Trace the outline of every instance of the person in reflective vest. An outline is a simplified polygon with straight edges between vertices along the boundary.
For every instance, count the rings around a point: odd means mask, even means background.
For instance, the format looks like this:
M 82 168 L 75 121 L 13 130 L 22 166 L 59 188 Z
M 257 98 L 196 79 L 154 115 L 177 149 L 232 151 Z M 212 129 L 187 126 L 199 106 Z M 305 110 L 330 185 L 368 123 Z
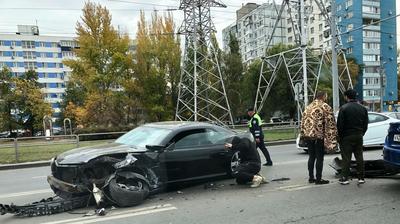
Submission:
M 250 118 L 248 125 L 250 131 L 255 139 L 257 147 L 261 150 L 266 160 L 265 164 L 262 165 L 266 166 L 272 166 L 273 164 L 269 153 L 265 145 L 264 140 L 264 136 L 263 131 L 261 125 L 262 122 L 260 116 L 255 112 L 253 108 L 249 108 L 247 111 L 248 115 Z

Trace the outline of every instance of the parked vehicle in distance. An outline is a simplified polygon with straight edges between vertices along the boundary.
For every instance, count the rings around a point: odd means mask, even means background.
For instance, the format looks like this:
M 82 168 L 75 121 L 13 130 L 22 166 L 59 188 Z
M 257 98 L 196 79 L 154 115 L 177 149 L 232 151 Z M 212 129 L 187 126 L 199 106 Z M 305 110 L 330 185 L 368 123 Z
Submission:
M 388 132 L 383 151 L 383 158 L 386 164 L 389 166 L 400 170 L 400 122 L 394 122 L 396 123 L 391 123 Z
M 283 122 L 281 118 L 279 117 L 271 117 L 270 119 L 270 123 L 279 123 Z
M 61 154 L 52 160 L 51 165 L 52 175 L 48 176 L 48 182 L 55 193 L 62 198 L 68 198 L 87 195 L 95 189 L 100 189 L 109 203 L 121 206 L 129 206 L 138 204 L 150 194 L 156 193 L 165 188 L 168 184 L 195 181 L 218 176 L 229 176 L 237 171 L 239 163 L 238 151 L 225 150 L 224 145 L 227 140 L 238 134 L 231 130 L 212 124 L 197 122 L 159 122 L 146 124 L 138 127 L 123 135 L 114 142 L 108 144 L 74 149 Z M 244 133 L 240 136 L 254 140 L 249 133 Z
M 368 125 L 368 129 L 363 138 L 364 149 L 365 148 L 377 147 L 381 147 L 384 145 L 386 137 L 390 124 L 391 123 L 395 122 L 399 122 L 399 119 L 396 119 L 387 115 L 386 113 L 368 112 L 368 118 L 369 120 Z M 299 150 L 302 150 L 307 151 L 308 149 L 306 145 L 301 141 L 300 140 L 300 136 L 299 134 L 296 140 L 296 145 Z

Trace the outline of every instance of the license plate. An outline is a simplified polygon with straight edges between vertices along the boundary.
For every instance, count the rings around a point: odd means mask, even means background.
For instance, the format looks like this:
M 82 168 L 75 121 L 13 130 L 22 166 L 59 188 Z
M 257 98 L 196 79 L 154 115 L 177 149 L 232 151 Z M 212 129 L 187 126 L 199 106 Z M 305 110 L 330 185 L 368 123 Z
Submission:
M 393 138 L 394 141 L 399 142 L 400 142 L 400 135 L 399 134 L 395 134 Z

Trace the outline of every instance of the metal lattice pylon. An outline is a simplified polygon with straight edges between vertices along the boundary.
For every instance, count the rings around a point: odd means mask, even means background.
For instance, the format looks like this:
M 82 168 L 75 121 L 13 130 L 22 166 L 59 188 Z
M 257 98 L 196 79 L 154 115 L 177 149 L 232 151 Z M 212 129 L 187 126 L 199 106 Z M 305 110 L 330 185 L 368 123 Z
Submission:
M 284 0 L 279 10 L 277 9 L 278 16 L 274 27 L 271 32 L 270 38 L 266 43 L 265 50 L 270 47 L 276 28 L 283 17 L 283 13 L 285 9 L 291 22 L 292 29 L 294 33 L 295 43 L 299 46 L 293 49 L 274 55 L 262 57 L 262 62 L 257 92 L 254 107 L 256 109 L 262 109 L 267 98 L 270 92 L 278 73 L 283 67 L 288 77 L 292 92 L 295 96 L 299 111 L 303 111 L 308 101 L 312 100 L 318 87 L 318 83 L 324 65 L 331 63 L 331 58 L 328 51 L 322 48 L 311 48 L 307 46 L 302 33 L 301 20 L 292 15 L 296 13 L 302 14 L 304 18 L 309 17 L 312 13 L 307 13 L 307 9 L 311 9 L 312 1 L 308 1 L 308 5 L 301 9 L 301 5 L 304 4 L 304 0 L 294 1 Z M 341 92 L 353 87 L 352 84 L 345 54 L 340 47 L 341 43 L 340 36 L 338 36 L 338 45 L 337 47 L 338 57 L 342 59 L 339 65 L 339 87 Z M 326 23 L 330 26 L 330 17 L 323 1 L 319 0 L 314 0 L 325 19 Z M 307 99 L 301 100 L 301 95 L 306 95 Z
M 215 32 L 215 28 L 212 22 L 210 12 L 210 7 L 226 7 L 224 4 L 215 0 L 181 0 L 180 5 L 180 9 L 184 11 L 184 22 L 179 31 L 180 33 L 185 35 L 185 48 L 181 74 L 176 112 L 176 120 L 191 121 L 204 121 L 213 122 L 222 125 L 233 124 L 233 121 L 225 89 L 217 54 L 212 37 Z

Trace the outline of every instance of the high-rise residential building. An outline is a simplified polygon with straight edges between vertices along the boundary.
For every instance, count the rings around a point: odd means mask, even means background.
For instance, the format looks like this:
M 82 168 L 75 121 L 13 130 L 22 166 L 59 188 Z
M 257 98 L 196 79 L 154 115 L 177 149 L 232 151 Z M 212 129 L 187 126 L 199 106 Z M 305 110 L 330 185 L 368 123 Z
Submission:
M 305 30 L 307 38 L 307 44 L 312 48 L 329 49 L 331 44 L 330 31 L 330 27 L 327 22 L 325 16 L 321 12 L 320 6 L 328 10 L 328 14 L 330 17 L 330 0 L 304 0 L 305 8 L 305 13 L 304 17 L 305 21 Z M 294 29 L 298 29 L 300 32 L 300 23 L 299 8 L 293 8 L 292 11 L 292 16 L 288 16 L 286 25 L 287 33 L 287 37 L 286 35 L 288 45 L 298 45 L 301 37 L 296 38 Z M 319 2 L 319 7 L 317 2 Z
M 39 35 L 39 28 L 36 26 L 31 26 L 19 25 L 17 34 L 0 34 L 0 70 L 4 67 L 8 67 L 14 76 L 18 76 L 30 70 L 36 71 L 39 77 L 38 81 L 42 87 L 41 89 L 44 94 L 45 98 L 51 105 L 54 112 L 52 117 L 58 117 L 60 112 L 60 104 L 64 96 L 66 84 L 72 70 L 63 64 L 63 60 L 77 58 L 72 50 L 79 47 L 73 37 L 47 36 Z
M 267 42 L 277 19 L 278 13 L 273 3 L 265 3 L 261 5 L 253 3 L 248 3 L 236 12 L 237 16 L 235 23 L 234 23 L 222 30 L 223 44 L 224 51 L 228 49 L 229 40 L 230 35 L 234 35 L 238 39 L 239 43 L 240 52 L 242 56 L 242 60 L 244 63 L 248 63 L 257 58 L 264 56 Z M 279 22 L 272 40 L 271 45 L 275 45 L 279 43 L 286 43 L 286 19 L 279 20 Z M 282 18 L 286 18 L 286 14 L 284 14 Z
M 362 99 L 369 104 L 371 110 L 378 110 L 382 93 L 386 111 L 390 104 L 394 104 L 397 99 L 397 63 L 396 16 L 396 0 L 336 0 L 337 4 L 337 12 L 340 30 L 343 46 L 346 50 L 347 54 L 355 58 L 358 63 L 363 65 L 363 69 L 358 79 L 355 87 Z

